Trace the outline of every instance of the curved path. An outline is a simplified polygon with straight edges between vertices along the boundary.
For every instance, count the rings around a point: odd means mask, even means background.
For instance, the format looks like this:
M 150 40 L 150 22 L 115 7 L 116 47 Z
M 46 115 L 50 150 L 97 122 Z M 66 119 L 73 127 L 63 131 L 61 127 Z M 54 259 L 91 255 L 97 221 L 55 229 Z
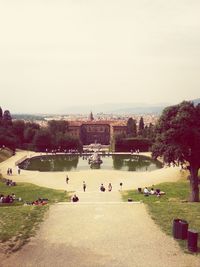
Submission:
M 184 267 L 200 267 L 200 258 L 186 254 L 181 251 L 176 241 L 172 238 L 164 234 L 160 229 L 152 220 L 148 214 L 144 205 L 139 203 L 122 203 L 119 191 L 119 181 L 123 182 L 125 187 L 129 187 L 133 188 L 138 186 L 138 178 L 141 186 L 159 182 L 167 180 L 165 172 L 168 172 L 168 180 L 173 180 L 174 175 L 178 170 L 173 169 L 151 172 L 148 176 L 144 173 L 140 174 L 141 178 L 136 174 L 121 172 L 121 176 L 110 174 L 109 179 L 104 177 L 99 171 L 92 172 L 93 177 L 88 175 L 86 181 L 88 187 L 86 193 L 82 192 L 82 179 L 86 177 L 82 172 L 74 174 L 70 173 L 70 184 L 66 185 L 63 173 L 43 174 L 38 173 L 34 175 L 31 171 L 28 176 L 24 170 L 20 176 L 13 175 L 14 180 L 33 181 L 35 176 L 37 184 L 48 182 L 51 187 L 65 189 L 68 185 L 70 189 L 76 189 L 81 202 L 77 203 L 59 203 L 51 207 L 36 236 L 26 245 L 19 251 L 12 255 L 2 263 L 2 267 L 29 267 L 33 266 L 44 267 L 54 267 L 58 266 L 75 267 L 141 267 L 145 266 L 152 267 L 175 267 L 179 266 Z M 101 193 L 96 187 L 102 182 L 106 183 L 108 180 L 112 182 L 114 190 L 110 192 Z M 6 161 L 12 166 L 12 162 L 13 158 Z M 160 180 L 156 178 L 160 173 Z M 45 181 L 40 182 L 39 177 Z

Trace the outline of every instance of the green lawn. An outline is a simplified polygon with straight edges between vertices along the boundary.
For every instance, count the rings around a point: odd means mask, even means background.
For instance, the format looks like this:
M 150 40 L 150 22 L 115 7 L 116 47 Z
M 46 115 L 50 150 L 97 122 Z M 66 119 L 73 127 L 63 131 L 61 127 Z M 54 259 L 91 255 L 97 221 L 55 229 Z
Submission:
M 69 195 L 64 191 L 40 187 L 32 184 L 24 183 L 19 183 L 15 186 L 7 186 L 0 181 L 0 193 L 5 195 L 14 193 L 17 198 L 21 197 L 23 201 L 21 202 L 15 202 L 11 204 L 0 204 L 0 249 L 4 250 L 4 252 L 10 252 L 19 249 L 35 232 L 35 230 L 40 222 L 43 220 L 45 212 L 48 210 L 50 204 L 57 202 L 65 201 L 69 201 Z M 47 198 L 49 201 L 47 205 L 43 206 L 24 206 L 24 201 L 31 202 L 39 198 Z
M 135 201 L 143 201 L 147 206 L 149 212 L 151 216 L 154 220 L 161 228 L 168 235 L 172 236 L 172 229 L 173 219 L 178 218 L 186 220 L 189 224 L 189 229 L 194 229 L 200 232 L 200 203 L 192 203 L 188 202 L 190 189 L 189 183 L 186 179 L 182 179 L 175 183 L 162 183 L 154 186 L 154 189 L 158 188 L 167 193 L 159 198 L 154 195 L 147 197 L 140 193 L 136 190 L 132 191 L 126 191 L 122 193 L 124 201 L 126 201 L 131 198 Z M 182 250 L 187 251 L 187 245 L 186 241 L 179 240 L 179 244 L 184 249 Z M 200 248 L 200 235 L 199 237 L 198 244 Z

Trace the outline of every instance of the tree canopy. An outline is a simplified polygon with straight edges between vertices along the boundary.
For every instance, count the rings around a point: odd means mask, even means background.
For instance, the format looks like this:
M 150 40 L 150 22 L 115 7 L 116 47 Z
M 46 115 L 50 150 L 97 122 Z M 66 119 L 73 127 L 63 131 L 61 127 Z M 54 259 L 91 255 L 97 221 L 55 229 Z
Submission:
M 138 133 L 139 135 L 143 135 L 144 129 L 144 121 L 142 116 L 139 121 Z
M 200 105 L 195 106 L 192 102 L 185 101 L 177 105 L 166 108 L 163 112 L 156 126 L 156 139 L 154 144 L 152 148 L 152 154 L 155 159 L 161 155 L 166 163 L 172 163 L 176 165 L 187 163 L 189 164 L 191 191 L 191 201 L 199 201 L 198 173 L 200 166 Z
M 136 137 L 137 135 L 137 129 L 136 120 L 134 120 L 134 119 L 130 117 L 127 122 L 127 136 L 130 137 Z

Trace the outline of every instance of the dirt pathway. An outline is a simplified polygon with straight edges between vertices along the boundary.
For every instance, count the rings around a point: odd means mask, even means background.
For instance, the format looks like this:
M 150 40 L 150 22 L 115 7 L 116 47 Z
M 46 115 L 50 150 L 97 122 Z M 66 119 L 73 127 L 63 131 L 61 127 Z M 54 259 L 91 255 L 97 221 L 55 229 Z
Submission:
M 73 176 L 70 176 L 70 184 L 66 185 L 62 173 L 47 174 L 51 177 L 47 181 L 44 174 L 38 174 L 35 171 L 35 178 L 38 184 L 42 177 L 53 189 L 57 182 L 62 188 L 69 188 L 75 190 L 80 199 L 80 203 L 59 203 L 51 207 L 49 211 L 46 215 L 46 219 L 41 225 L 40 229 L 35 237 L 19 251 L 0 263 L 1 267 L 101 267 L 173 267 L 200 267 L 200 258 L 186 254 L 181 251 L 176 241 L 162 232 L 158 226 L 156 226 L 148 214 L 144 205 L 140 203 L 122 203 L 119 189 L 119 183 L 120 179 L 115 172 L 110 173 L 112 176 L 102 176 L 106 174 L 96 171 L 90 176 L 84 176 L 84 173 L 77 173 Z M 123 172 L 123 181 L 128 188 L 135 188 L 138 184 L 138 178 L 136 174 L 132 174 L 135 178 Z M 139 184 L 143 185 L 148 177 L 151 181 L 146 181 L 147 184 L 154 181 L 157 172 L 140 174 Z M 106 182 L 112 181 L 114 191 L 110 192 L 99 192 L 99 186 L 101 182 Z M 168 180 L 178 170 L 172 169 L 161 171 L 159 176 L 160 182 L 165 181 L 168 174 Z M 34 177 L 32 173 L 22 172 L 22 176 L 13 175 L 17 180 L 34 181 Z M 86 177 L 87 188 L 85 193 L 82 189 L 83 177 Z M 4 164 L 4 169 L 8 166 Z
M 173 239 L 165 235 L 154 223 L 149 216 L 143 204 L 112 202 L 111 201 L 103 202 L 90 202 L 76 203 L 62 203 L 52 206 L 45 221 L 36 236 L 21 250 L 14 254 L 3 263 L 2 267 L 64 267 L 138 267 L 146 266 L 151 267 L 192 267 L 200 267 L 200 262 L 199 258 L 182 253 L 177 244 Z

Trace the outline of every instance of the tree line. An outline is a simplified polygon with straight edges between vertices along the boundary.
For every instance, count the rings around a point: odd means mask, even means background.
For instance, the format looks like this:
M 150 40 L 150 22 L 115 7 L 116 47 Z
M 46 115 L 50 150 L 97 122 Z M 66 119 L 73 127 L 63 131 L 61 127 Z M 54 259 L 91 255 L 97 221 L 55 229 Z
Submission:
M 148 138 L 152 140 L 155 136 L 155 132 L 154 130 L 155 128 L 153 124 L 151 122 L 148 126 L 147 123 L 145 126 L 143 117 L 140 118 L 138 126 L 137 125 L 137 121 L 130 117 L 127 122 L 127 129 L 125 138 L 126 137 L 137 137 Z
M 127 122 L 126 133 L 123 133 L 116 136 L 114 138 L 112 141 L 112 145 L 113 149 L 117 152 L 128 152 L 137 150 L 142 151 L 149 151 L 150 148 L 155 139 L 155 127 L 151 122 L 148 126 L 148 124 L 145 125 L 143 117 L 141 117 L 138 124 L 136 120 L 131 117 L 130 117 Z
M 13 151 L 17 148 L 38 151 L 46 151 L 46 149 L 49 151 L 57 149 L 64 150 L 75 149 L 80 150 L 82 149 L 82 145 L 79 139 L 75 138 L 72 138 L 69 134 L 68 122 L 64 121 L 57 121 L 53 120 L 49 121 L 47 127 L 41 127 L 38 123 L 30 122 L 25 122 L 22 120 L 13 120 L 9 110 L 5 110 L 4 113 L 0 106 L 0 147 L 5 146 L 11 148 Z

